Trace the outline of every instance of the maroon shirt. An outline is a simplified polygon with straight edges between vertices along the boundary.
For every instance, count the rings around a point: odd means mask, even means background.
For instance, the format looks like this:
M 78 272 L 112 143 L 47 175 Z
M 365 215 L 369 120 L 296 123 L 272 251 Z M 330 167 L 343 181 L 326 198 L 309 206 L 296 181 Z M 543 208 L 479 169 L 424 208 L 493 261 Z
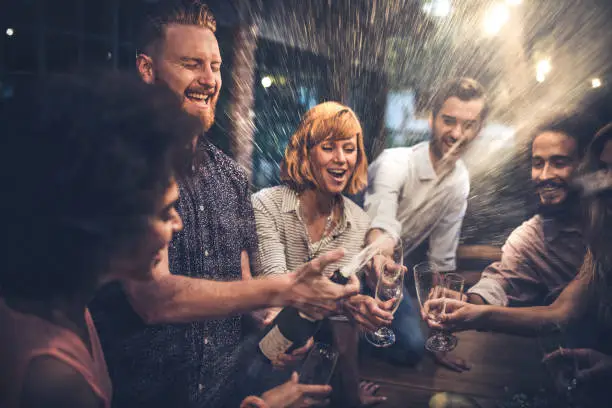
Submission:
M 112 388 L 105 361 L 96 330 L 88 310 L 85 310 L 85 317 L 88 328 L 91 345 L 91 353 L 82 340 L 73 332 L 34 315 L 22 313 L 11 308 L 0 297 L 0 408 L 16 408 L 20 406 L 21 392 L 26 371 L 31 361 L 36 357 L 47 356 L 55 358 L 67 364 L 82 375 L 93 391 L 100 399 L 104 408 L 110 408 L 112 393 Z

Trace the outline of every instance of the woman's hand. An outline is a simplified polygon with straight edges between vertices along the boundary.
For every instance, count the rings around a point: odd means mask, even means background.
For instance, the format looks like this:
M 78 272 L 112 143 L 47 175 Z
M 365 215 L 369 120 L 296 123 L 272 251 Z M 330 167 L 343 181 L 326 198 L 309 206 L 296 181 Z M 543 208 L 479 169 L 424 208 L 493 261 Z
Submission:
M 300 384 L 298 374 L 294 372 L 289 381 L 266 392 L 261 397 L 269 408 L 298 408 L 316 406 L 324 406 L 328 404 L 327 398 L 332 389 L 329 385 L 314 385 Z
M 389 311 L 394 305 L 396 301 L 393 299 L 384 302 L 375 299 L 370 296 L 360 294 L 351 297 L 344 302 L 344 309 L 354 321 L 358 323 L 365 331 L 375 331 L 384 326 L 389 326 L 393 320 L 393 314 Z
M 401 267 L 404 269 L 403 273 L 406 273 L 407 269 L 404 267 L 395 263 L 392 258 L 392 257 L 381 254 L 378 254 L 373 256 L 371 260 L 367 264 L 365 268 L 365 272 L 366 284 L 370 289 L 370 290 L 375 291 L 377 286 L 380 275 L 384 269 L 385 265 L 391 265 L 391 267 Z
M 606 381 L 607 382 L 612 379 L 612 356 L 600 352 L 592 349 L 560 349 L 549 354 L 544 357 L 543 362 L 548 363 L 566 362 L 577 367 L 576 378 L 577 382 L 586 384 Z

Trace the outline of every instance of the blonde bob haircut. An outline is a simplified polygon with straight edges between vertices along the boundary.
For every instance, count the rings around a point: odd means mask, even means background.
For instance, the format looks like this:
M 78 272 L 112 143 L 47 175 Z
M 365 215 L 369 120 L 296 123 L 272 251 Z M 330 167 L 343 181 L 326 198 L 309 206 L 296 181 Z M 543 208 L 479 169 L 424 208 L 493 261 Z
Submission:
M 320 188 L 314 177 L 310 160 L 310 151 L 316 146 L 325 141 L 347 140 L 356 135 L 357 141 L 357 159 L 354 171 L 343 193 L 356 194 L 365 188 L 367 184 L 367 158 L 365 154 L 362 129 L 359 120 L 354 112 L 348 107 L 336 102 L 324 102 L 310 109 L 303 117 L 297 129 L 290 139 L 280 166 L 281 181 L 296 191 L 301 192 L 312 187 Z

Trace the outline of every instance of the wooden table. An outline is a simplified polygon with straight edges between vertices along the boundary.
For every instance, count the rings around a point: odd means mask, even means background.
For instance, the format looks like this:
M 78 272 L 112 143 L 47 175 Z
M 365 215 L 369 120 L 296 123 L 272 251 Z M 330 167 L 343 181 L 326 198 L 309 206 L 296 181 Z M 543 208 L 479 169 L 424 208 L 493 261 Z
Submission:
M 451 353 L 469 361 L 472 365 L 471 371 L 456 373 L 438 365 L 427 355 L 419 367 L 411 368 L 398 367 L 370 357 L 365 357 L 361 365 L 361 377 L 381 384 L 380 394 L 388 396 L 388 401 L 378 407 L 389 408 L 427 407 L 430 397 L 437 392 L 454 392 L 472 396 L 481 404 L 482 408 L 495 407 L 500 399 L 508 400 L 515 394 L 537 392 L 545 382 L 545 370 L 540 361 L 542 357 L 536 339 L 531 339 L 494 333 L 470 332 L 458 333 L 459 340 L 458 347 Z

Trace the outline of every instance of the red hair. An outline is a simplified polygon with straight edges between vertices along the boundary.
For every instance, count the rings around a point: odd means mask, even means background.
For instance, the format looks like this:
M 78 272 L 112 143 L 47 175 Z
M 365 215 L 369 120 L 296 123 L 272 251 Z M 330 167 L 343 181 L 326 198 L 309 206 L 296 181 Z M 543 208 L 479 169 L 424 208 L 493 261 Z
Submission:
M 280 169 L 281 180 L 297 191 L 302 191 L 311 186 L 319 187 L 313 175 L 310 159 L 310 150 L 325 140 L 345 140 L 356 136 L 357 142 L 357 159 L 354 171 L 345 189 L 347 194 L 356 194 L 367 186 L 367 159 L 364 148 L 362 127 L 355 113 L 348 107 L 337 102 L 324 102 L 310 109 L 303 117 L 297 129 L 290 139 L 283 158 Z

